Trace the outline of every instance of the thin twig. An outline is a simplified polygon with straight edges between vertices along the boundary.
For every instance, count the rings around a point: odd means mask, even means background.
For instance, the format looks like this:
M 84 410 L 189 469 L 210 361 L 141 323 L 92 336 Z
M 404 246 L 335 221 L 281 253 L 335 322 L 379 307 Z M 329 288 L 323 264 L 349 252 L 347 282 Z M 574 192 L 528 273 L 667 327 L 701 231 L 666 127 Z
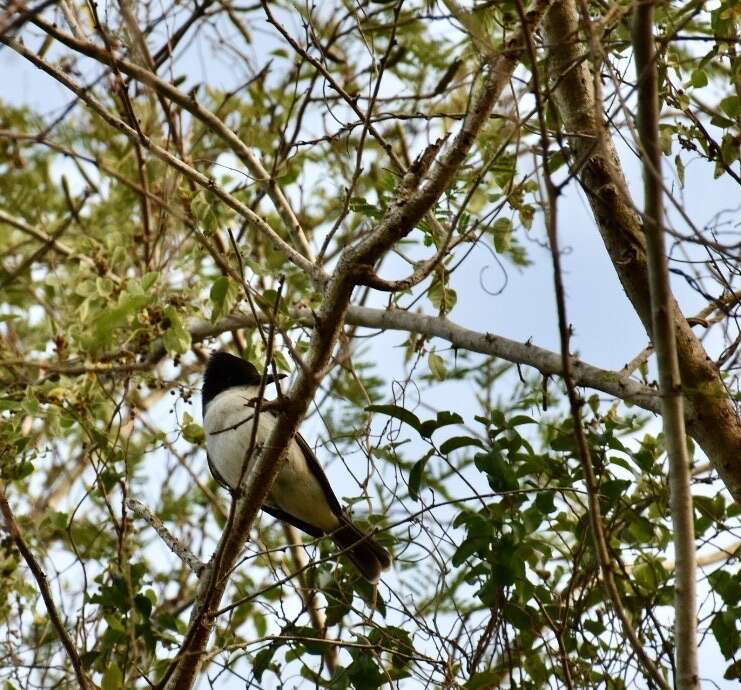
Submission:
M 298 577 L 300 586 L 299 591 L 315 630 L 322 639 L 327 639 L 326 617 L 318 599 L 318 592 L 309 586 L 306 576 L 306 571 L 309 564 L 301 537 L 297 529 L 288 523 L 283 523 L 284 533 L 290 545 L 290 550 L 296 571 L 300 573 Z M 338 657 L 338 650 L 336 646 L 329 646 L 323 654 L 324 660 L 331 676 L 337 671 Z
M 93 690 L 97 687 L 87 675 L 84 670 L 81 658 L 75 645 L 68 633 L 62 621 L 49 588 L 46 574 L 26 543 L 7 499 L 4 487 L 0 486 L 0 511 L 3 515 L 9 533 L 32 573 L 36 581 L 47 610 L 49 618 L 59 637 L 69 657 L 79 684 L 85 690 Z
M 177 556 L 199 577 L 206 566 L 200 559 L 191 552 L 189 548 L 185 545 L 171 533 L 161 520 L 140 501 L 133 498 L 128 498 L 125 503 L 129 509 L 148 523 L 173 553 Z

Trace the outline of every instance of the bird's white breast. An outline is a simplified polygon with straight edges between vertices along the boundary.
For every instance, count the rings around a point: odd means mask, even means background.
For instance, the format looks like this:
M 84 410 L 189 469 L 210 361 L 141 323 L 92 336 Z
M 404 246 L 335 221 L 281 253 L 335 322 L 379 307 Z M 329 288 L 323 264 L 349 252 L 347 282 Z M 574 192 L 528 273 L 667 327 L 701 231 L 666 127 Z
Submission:
M 255 408 L 249 403 L 258 396 L 259 388 L 250 386 L 230 389 L 215 397 L 208 405 L 204 420 L 208 454 L 216 471 L 225 482 L 234 489 L 238 485 L 244 461 L 248 460 L 247 471 L 252 463 L 246 456 L 249 449 L 255 422 Z M 268 502 L 281 510 L 325 531 L 331 531 L 339 525 L 339 521 L 330 508 L 322 487 L 310 471 L 303 453 L 296 441 L 292 440 L 287 452 L 286 459 L 272 487 Z M 252 459 L 264 449 L 273 427 L 274 419 L 270 412 L 262 412 L 259 416 Z

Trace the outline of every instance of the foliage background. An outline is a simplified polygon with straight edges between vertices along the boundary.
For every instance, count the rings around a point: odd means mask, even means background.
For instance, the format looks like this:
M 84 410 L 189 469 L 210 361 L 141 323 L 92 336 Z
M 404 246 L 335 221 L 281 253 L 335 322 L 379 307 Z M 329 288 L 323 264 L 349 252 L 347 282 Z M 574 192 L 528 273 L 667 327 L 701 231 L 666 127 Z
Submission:
M 2 248 L 2 480 L 23 534 L 48 574 L 52 592 L 87 672 L 104 688 L 142 687 L 162 676 L 186 631 L 197 579 L 125 503 L 138 497 L 203 561 L 210 557 L 225 523 L 229 500 L 208 475 L 200 430 L 199 377 L 208 351 L 225 345 L 263 362 L 266 349 L 258 331 L 227 328 L 223 317 L 273 309 L 281 283 L 277 322 L 300 355 L 310 346 L 307 315 L 324 297 L 309 278 L 209 188 L 196 185 L 80 105 L 76 98 L 34 73 L 32 92 L 4 101 L 0 115 L 0 241 Z M 587 523 L 582 471 L 559 381 L 421 334 L 377 329 L 348 324 L 304 428 L 344 498 L 395 554 L 395 568 L 374 592 L 323 541 L 306 546 L 313 564 L 300 579 L 283 529 L 263 515 L 231 579 L 201 687 L 438 687 L 629 687 L 646 683 L 602 589 Z M 406 167 L 434 140 L 456 129 L 481 76 L 480 50 L 463 27 L 470 16 L 496 38 L 519 27 L 516 4 L 481 8 L 472 16 L 455 5 L 394 4 L 242 6 L 208 2 L 171 60 L 163 60 L 159 75 L 234 130 L 283 188 L 315 253 L 329 236 L 324 266 L 333 270 L 342 249 L 368 233 L 399 193 L 399 175 L 387 150 Z M 558 350 L 558 336 L 543 215 L 542 168 L 526 57 L 464 165 L 433 211 L 443 228 L 454 222 L 453 243 L 436 269 L 415 288 L 389 294 L 357 287 L 353 303 L 429 315 Z M 678 205 L 669 217 L 677 238 L 670 250 L 685 314 L 700 312 L 713 323 L 704 341 L 713 360 L 722 360 L 730 397 L 737 396 L 736 307 L 738 236 L 734 216 L 738 166 L 738 73 L 734 43 L 711 40 L 736 30 L 734 6 L 679 3 L 662 7 L 657 32 L 668 39 L 662 61 L 667 182 Z M 586 389 L 583 417 L 599 476 L 602 507 L 624 605 L 652 658 L 672 668 L 672 555 L 662 438 L 655 420 L 644 411 Z M 142 135 L 173 152 L 268 222 L 285 240 L 295 240 L 254 175 L 218 131 L 157 90 L 130 81 L 108 65 L 83 57 L 30 21 L 19 32 L 28 48 L 80 84 L 126 122 L 134 110 Z M 571 176 L 553 107 L 551 172 L 564 189 L 560 221 L 574 353 L 609 370 L 618 370 L 649 344 L 598 243 L 584 194 Z M 731 553 L 738 541 L 738 511 L 694 443 L 696 536 L 703 556 L 702 677 L 722 687 L 738 677 L 740 575 Z M 11 687 L 75 687 L 76 679 L 13 540 L 2 534 L 3 680 Z M 194 8 L 120 4 L 97 6 L 101 32 L 88 5 L 50 8 L 39 15 L 89 39 L 146 66 L 135 25 L 146 39 L 152 60 Z M 589 15 L 604 20 L 605 102 L 632 192 L 640 196 L 630 118 L 632 90 L 626 4 L 612 14 L 596 4 Z M 401 278 L 444 243 L 428 218 L 385 258 L 380 273 Z M 319 630 L 301 589 L 315 589 L 328 630 Z M 307 52 L 298 54 L 266 17 L 269 10 Z M 648 385 L 655 374 L 647 357 L 635 367 L 634 379 Z M 289 347 L 273 352 L 278 368 L 294 370 Z M 5 72 L 18 79 L 23 68 L 4 48 Z M 354 98 L 339 97 L 329 78 Z

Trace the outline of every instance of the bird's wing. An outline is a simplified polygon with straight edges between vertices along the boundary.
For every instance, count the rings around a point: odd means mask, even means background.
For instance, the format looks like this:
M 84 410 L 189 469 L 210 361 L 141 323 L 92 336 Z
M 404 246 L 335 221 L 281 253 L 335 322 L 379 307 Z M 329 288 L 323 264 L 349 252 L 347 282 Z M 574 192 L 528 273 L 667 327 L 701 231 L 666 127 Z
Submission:
M 302 453 L 312 474 L 317 480 L 321 486 L 331 510 L 339 517 L 342 513 L 342 509 L 321 466 L 312 449 L 300 433 L 297 432 L 294 438 Z
M 312 536 L 317 538 L 321 537 L 325 534 L 324 531 L 303 521 L 296 517 L 274 506 L 263 503 L 261 509 L 270 515 L 280 520 L 288 523 Z
M 218 471 L 215 466 L 211 459 L 209 454 L 207 452 L 207 461 L 209 469 L 212 475 L 219 485 L 231 492 L 231 488 Z

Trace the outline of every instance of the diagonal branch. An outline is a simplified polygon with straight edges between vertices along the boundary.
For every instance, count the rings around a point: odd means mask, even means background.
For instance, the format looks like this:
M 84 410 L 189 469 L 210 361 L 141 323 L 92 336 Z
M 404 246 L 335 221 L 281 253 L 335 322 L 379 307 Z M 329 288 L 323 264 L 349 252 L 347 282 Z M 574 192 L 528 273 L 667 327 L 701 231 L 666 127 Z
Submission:
M 574 0 L 557 0 L 546 15 L 543 27 L 548 46 L 550 78 L 555 87 L 556 102 L 566 131 L 574 133 L 570 140 L 574 155 L 573 166 L 586 193 L 605 246 L 627 295 L 648 333 L 652 334 L 651 307 L 644 228 L 629 192 L 614 144 L 606 134 L 601 102 L 595 95 L 595 86 L 579 31 L 579 19 Z M 683 392 L 695 412 L 688 429 L 715 465 L 721 478 L 737 502 L 741 502 L 741 421 L 717 368 L 691 329 L 674 299 L 670 303 L 670 317 L 676 340 Z
M 158 158 L 201 187 L 209 190 L 266 237 L 269 242 L 289 260 L 319 283 L 323 283 L 326 279 L 324 272 L 312 262 L 288 244 L 269 224 L 250 208 L 216 184 L 213 179 L 202 173 L 145 136 L 144 143 L 149 151 Z M 114 129 L 123 133 L 134 142 L 141 141 L 141 137 L 136 130 L 112 114 L 85 89 L 63 72 L 46 62 L 19 42 L 0 35 L 0 40 L 36 66 L 54 78 L 75 94 L 110 126 Z
M 159 77 L 151 70 L 114 55 L 113 51 L 76 37 L 66 34 L 40 16 L 36 15 L 30 20 L 49 35 L 70 48 L 145 84 L 161 95 L 169 99 L 201 121 L 227 144 L 248 169 L 257 183 L 266 189 L 287 229 L 296 237 L 305 256 L 313 263 L 313 253 L 302 228 L 287 198 L 270 174 L 251 150 L 217 115 L 202 106 L 192 97 L 184 93 L 167 81 Z
M 79 684 L 83 690 L 94 690 L 96 686 L 84 671 L 80 656 L 62 621 L 49 588 L 46 575 L 41 566 L 31 551 L 23 536 L 7 499 L 4 487 L 0 487 L 0 509 L 7 529 L 33 575 L 45 604 L 49 618 L 59 637 L 69 657 Z
M 405 177 L 397 200 L 367 238 L 344 251 L 325 289 L 323 301 L 316 314 L 315 325 L 308 351 L 304 359 L 307 367 L 300 369 L 284 401 L 284 407 L 261 454 L 252 460 L 250 470 L 235 497 L 233 527 L 224 533 L 206 575 L 200 582 L 197 603 L 198 614 L 192 621 L 179 653 L 167 673 L 163 687 L 167 690 L 186 690 L 195 684 L 206 655 L 206 649 L 215 621 L 215 613 L 226 589 L 228 575 L 247 539 L 258 510 L 278 473 L 288 444 L 295 434 L 331 360 L 357 280 L 357 271 L 370 266 L 400 239 L 404 237 L 429 210 L 443 192 L 465 159 L 503 89 L 509 82 L 523 50 L 522 37 L 509 43 L 499 56 L 489 64 L 487 76 L 481 89 L 472 99 L 472 107 L 457 137 L 432 168 L 428 177 L 426 165 L 415 165 Z M 528 26 L 522 29 L 530 31 L 538 24 L 547 6 L 547 0 L 540 0 L 528 17 Z
M 164 524 L 161 519 L 139 500 L 132 498 L 127 498 L 126 503 L 127 507 L 148 523 L 161 539 L 176 556 L 192 571 L 199 576 L 205 567 L 205 566 L 196 555 L 191 552 L 190 549 L 173 535 Z

